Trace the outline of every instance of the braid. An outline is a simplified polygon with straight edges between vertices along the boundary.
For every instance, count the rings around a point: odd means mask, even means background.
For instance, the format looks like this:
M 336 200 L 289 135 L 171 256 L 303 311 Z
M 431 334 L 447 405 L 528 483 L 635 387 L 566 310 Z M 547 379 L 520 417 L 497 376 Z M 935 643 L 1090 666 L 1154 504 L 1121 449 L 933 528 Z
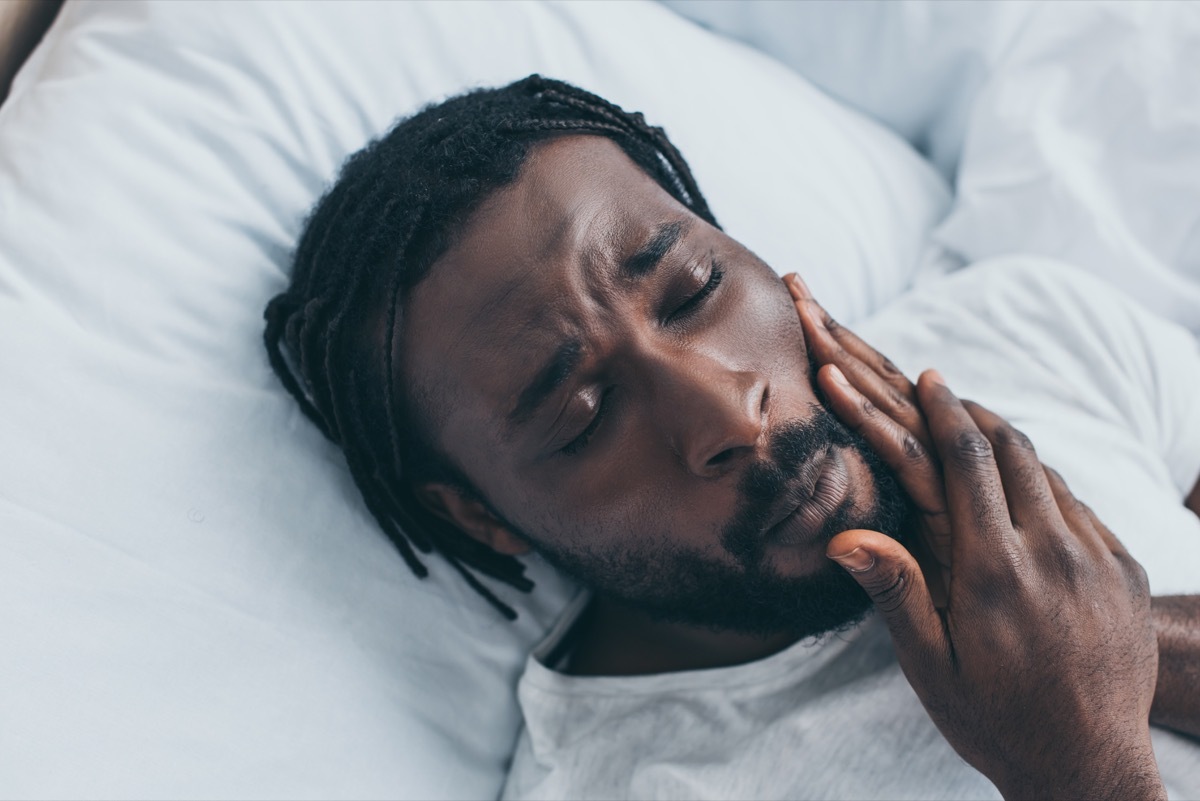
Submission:
M 396 372 L 396 342 L 407 291 L 419 283 L 478 205 L 492 192 L 513 182 L 534 143 L 573 132 L 607 136 L 672 196 L 710 224 L 717 224 L 686 162 L 661 129 L 647 124 L 641 113 L 632 113 L 572 85 L 534 75 L 504 87 L 471 91 L 423 109 L 348 158 L 335 184 L 313 208 L 297 246 L 290 286 L 266 306 L 264 338 L 270 366 L 305 415 L 341 450 L 366 506 L 415 576 L 428 575 L 420 554 L 438 553 L 478 595 L 510 620 L 517 613 L 480 580 L 483 576 L 525 593 L 534 588 L 518 558 L 497 553 L 424 509 L 412 491 L 421 481 L 447 481 L 469 491 L 469 484 L 434 447 L 415 400 Z

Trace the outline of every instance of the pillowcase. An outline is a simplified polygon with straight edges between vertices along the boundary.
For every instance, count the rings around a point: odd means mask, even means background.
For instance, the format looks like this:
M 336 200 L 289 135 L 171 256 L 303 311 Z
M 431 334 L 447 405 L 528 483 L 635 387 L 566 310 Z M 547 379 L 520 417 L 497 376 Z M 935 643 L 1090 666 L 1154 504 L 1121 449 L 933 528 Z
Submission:
M 11 797 L 479 798 L 497 795 L 520 722 L 512 689 L 526 653 L 562 607 L 573 588 L 533 560 L 534 594 L 505 594 L 522 612 L 515 625 L 503 621 L 436 559 L 425 582 L 411 576 L 364 508 L 340 454 L 302 416 L 268 368 L 261 342 L 263 305 L 286 285 L 292 249 L 308 210 L 348 155 L 424 104 L 475 85 L 499 85 L 536 71 L 580 84 L 665 126 L 692 164 L 716 214 L 730 231 L 780 270 L 801 270 L 834 313 L 852 319 L 885 302 L 939 261 L 924 240 L 947 206 L 948 188 L 899 138 L 829 100 L 784 67 L 648 3 L 225 3 L 134 0 L 126 3 L 68 3 L 0 109 L 0 438 L 0 713 L 3 729 L 0 787 Z
M 952 181 L 961 157 L 975 99 L 1043 3 L 1018 2 L 957 3 L 940 0 L 884 0 L 779 2 L 760 0 L 660 0 L 675 11 L 715 31 L 754 46 L 791 67 L 832 96 L 878 120 L 907 139 Z

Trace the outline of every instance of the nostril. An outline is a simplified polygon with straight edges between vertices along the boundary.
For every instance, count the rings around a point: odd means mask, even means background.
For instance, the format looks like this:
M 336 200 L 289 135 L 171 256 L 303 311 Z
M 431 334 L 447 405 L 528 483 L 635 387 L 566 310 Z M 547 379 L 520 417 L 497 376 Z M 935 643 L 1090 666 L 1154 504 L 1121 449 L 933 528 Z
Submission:
M 737 448 L 728 448 L 718 453 L 709 459 L 707 465 L 711 468 L 716 468 L 732 460 L 736 454 Z

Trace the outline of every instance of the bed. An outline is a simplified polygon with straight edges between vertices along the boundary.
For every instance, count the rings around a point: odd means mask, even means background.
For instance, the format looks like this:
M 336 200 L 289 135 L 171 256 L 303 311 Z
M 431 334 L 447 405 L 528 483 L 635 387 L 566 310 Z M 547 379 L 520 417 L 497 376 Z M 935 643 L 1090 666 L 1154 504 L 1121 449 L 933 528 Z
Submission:
M 1025 250 L 1069 260 L 1106 278 L 1156 311 L 1200 334 L 1200 83 L 1200 11 L 1186 4 L 897 4 L 204 2 L 67 2 L 19 73 L 0 113 L 0 629 L 0 798 L 483 798 L 498 794 L 520 721 L 511 692 L 525 653 L 576 591 L 536 560 L 530 568 L 538 586 L 510 625 L 435 564 L 429 580 L 414 580 L 363 507 L 340 455 L 310 426 L 272 376 L 261 346 L 262 307 L 286 283 L 290 252 L 309 208 L 347 155 L 423 104 L 461 90 L 539 72 L 582 84 L 664 126 L 688 158 L 724 226 L 781 271 L 800 270 L 837 317 L 861 320 L 908 288 L 985 257 Z

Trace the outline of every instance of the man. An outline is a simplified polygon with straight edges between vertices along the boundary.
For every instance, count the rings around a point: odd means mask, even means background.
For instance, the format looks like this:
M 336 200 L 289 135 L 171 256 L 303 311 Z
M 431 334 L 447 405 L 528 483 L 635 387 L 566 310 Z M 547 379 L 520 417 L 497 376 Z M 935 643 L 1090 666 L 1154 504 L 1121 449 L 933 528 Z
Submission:
M 1195 747 L 1175 735 L 1150 734 L 1149 717 L 1193 734 L 1200 732 L 1200 712 L 1187 678 L 1196 658 L 1197 606 L 1187 597 L 1150 605 L 1143 573 L 1104 524 L 1082 507 L 1011 426 L 982 407 L 962 404 L 934 373 L 912 386 L 873 351 L 823 317 L 798 283 L 794 300 L 768 267 L 718 228 L 683 159 L 659 129 L 582 90 L 535 76 L 505 88 L 471 93 L 422 111 L 352 158 L 310 220 L 298 249 L 292 286 L 267 308 L 267 343 L 273 366 L 311 419 L 341 447 L 369 507 L 418 576 L 425 571 L 417 552 L 438 551 L 499 611 L 514 613 L 478 576 L 528 590 L 517 556 L 534 550 L 590 589 L 533 657 L 519 691 L 527 722 L 506 793 L 544 797 L 771 796 L 1163 797 L 1156 749 L 1168 784 L 1183 782 L 1199 764 Z M 1200 473 L 1200 419 L 1176 402 L 1183 379 L 1166 377 L 1161 398 L 1184 442 L 1167 447 L 1168 471 Z M 1105 294 L 1116 324 L 1145 333 L 1151 367 L 1197 370 L 1197 354 Z M 949 307 L 983 320 L 959 282 L 945 291 Z M 1034 291 L 1059 301 L 1071 279 L 1050 279 Z M 926 562 L 928 583 L 905 545 Z M 1145 441 L 1132 462 L 1155 455 Z M 882 614 L 860 625 L 873 604 Z

